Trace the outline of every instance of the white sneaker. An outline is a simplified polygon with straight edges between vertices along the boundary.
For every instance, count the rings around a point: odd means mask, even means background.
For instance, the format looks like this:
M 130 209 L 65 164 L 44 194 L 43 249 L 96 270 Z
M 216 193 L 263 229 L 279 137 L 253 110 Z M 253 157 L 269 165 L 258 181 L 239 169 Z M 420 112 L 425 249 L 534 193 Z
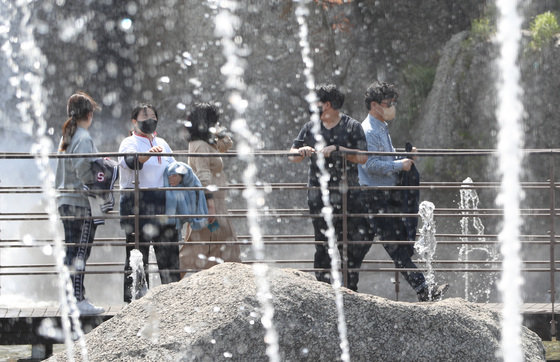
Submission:
M 100 307 L 98 307 L 94 305 L 86 299 L 83 299 L 83 300 L 77 303 L 77 307 L 80 313 L 80 315 L 94 315 L 99 314 L 105 312 L 104 308 Z

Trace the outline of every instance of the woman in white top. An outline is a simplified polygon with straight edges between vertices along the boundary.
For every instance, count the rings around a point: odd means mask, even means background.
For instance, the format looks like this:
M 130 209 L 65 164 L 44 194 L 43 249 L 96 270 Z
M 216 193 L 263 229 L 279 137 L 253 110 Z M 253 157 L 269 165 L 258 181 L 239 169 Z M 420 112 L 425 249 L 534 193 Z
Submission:
M 165 191 L 159 190 L 147 190 L 145 189 L 164 187 L 163 179 L 164 171 L 168 164 L 175 161 L 173 157 L 158 155 L 162 153 L 172 153 L 171 149 L 165 140 L 157 136 L 155 131 L 158 123 L 157 111 L 154 106 L 147 104 L 142 104 L 133 109 L 131 121 L 134 128 L 131 135 L 122 141 L 119 148 L 119 153 L 130 153 L 130 155 L 119 157 L 121 194 L 120 207 L 121 216 L 134 215 L 134 188 L 135 172 L 138 172 L 138 179 L 140 191 L 139 206 L 139 215 L 165 215 Z M 167 244 L 178 242 L 178 236 L 174 225 L 167 225 L 163 219 L 157 218 L 147 218 L 139 217 L 139 249 L 142 254 L 145 273 L 144 277 L 147 283 L 148 279 L 147 272 L 148 268 L 149 242 L 153 243 L 162 284 L 180 280 L 178 244 Z M 134 286 L 131 274 L 130 255 L 135 246 L 135 225 L 134 218 L 122 218 L 121 225 L 125 232 L 127 245 L 126 250 L 124 287 L 124 301 L 129 302 L 142 296 L 144 291 L 138 285 Z M 136 153 L 154 153 L 154 156 L 136 156 Z M 133 287 L 135 294 L 133 298 Z

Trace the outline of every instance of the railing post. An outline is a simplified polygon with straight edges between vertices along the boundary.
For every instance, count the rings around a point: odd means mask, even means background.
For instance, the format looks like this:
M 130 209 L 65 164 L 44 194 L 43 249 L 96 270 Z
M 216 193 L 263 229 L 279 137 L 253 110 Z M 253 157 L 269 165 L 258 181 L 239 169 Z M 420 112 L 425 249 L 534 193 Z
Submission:
M 347 223 L 348 201 L 347 203 L 348 190 L 347 171 L 346 169 L 347 165 L 347 161 L 345 155 L 341 154 L 342 159 L 343 171 L 341 187 L 342 187 L 342 227 L 343 235 L 342 256 L 341 254 L 342 262 L 343 284 L 346 288 L 348 285 L 348 250 Z
M 554 154 L 551 154 L 550 159 L 550 289 L 551 311 L 550 331 L 552 340 L 556 337 L 555 304 L 555 264 L 555 245 L 556 241 L 555 230 L 555 168 L 555 159 Z
M 399 300 L 400 284 L 400 273 L 397 271 L 395 271 L 395 283 L 394 281 L 395 289 L 395 300 L 397 301 Z
M 139 250 L 139 208 L 140 204 L 139 183 L 139 166 L 140 166 L 138 154 L 135 154 L 135 163 L 134 178 L 135 176 L 134 185 L 134 213 L 135 217 L 134 222 L 135 244 L 135 248 Z

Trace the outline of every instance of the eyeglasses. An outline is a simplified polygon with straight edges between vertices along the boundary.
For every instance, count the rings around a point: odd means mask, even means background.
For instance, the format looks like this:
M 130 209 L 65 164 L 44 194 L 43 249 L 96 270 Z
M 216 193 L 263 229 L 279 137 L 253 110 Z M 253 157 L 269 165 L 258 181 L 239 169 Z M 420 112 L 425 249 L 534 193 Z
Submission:
M 389 108 L 394 105 L 396 106 L 398 102 L 397 100 L 383 100 L 380 104 L 384 105 Z

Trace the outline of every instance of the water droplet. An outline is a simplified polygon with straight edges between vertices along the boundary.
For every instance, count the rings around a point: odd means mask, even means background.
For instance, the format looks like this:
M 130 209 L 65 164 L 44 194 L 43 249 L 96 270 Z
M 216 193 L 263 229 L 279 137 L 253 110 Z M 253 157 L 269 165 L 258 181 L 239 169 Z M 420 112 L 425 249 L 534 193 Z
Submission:
M 27 234 L 23 236 L 22 240 L 23 244 L 28 245 L 30 245 L 34 243 L 34 238 L 29 234 Z
M 189 80 L 189 84 L 190 83 L 196 87 L 198 88 L 199 87 L 202 85 L 202 82 L 196 78 L 190 78 Z
M 121 20 L 120 25 L 121 29 L 125 31 L 127 31 L 131 29 L 132 25 L 132 20 L 128 18 L 125 18 Z
M 47 245 L 46 245 L 42 248 L 42 252 L 46 255 L 49 256 L 53 254 L 53 249 L 51 245 L 49 244 Z
M 106 65 L 106 70 L 109 76 L 115 78 L 117 75 L 118 71 L 118 67 L 116 63 L 112 62 L 108 62 Z

